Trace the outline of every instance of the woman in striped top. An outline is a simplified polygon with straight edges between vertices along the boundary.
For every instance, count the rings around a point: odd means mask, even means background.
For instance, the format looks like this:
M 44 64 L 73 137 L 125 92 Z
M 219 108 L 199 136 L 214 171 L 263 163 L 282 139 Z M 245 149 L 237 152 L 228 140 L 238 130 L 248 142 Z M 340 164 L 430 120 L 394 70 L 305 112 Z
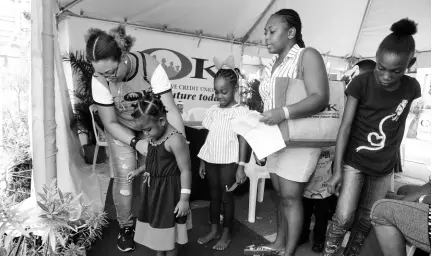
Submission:
M 324 62 L 319 52 L 309 47 L 303 55 L 303 70 L 298 70 L 298 62 L 300 54 L 305 46 L 302 37 L 301 31 L 302 25 L 298 13 L 291 9 L 283 9 L 270 16 L 265 27 L 265 40 L 269 53 L 274 54 L 273 60 L 265 69 L 260 87 L 260 93 L 264 103 L 264 111 L 261 121 L 269 125 L 276 125 L 287 119 L 305 118 L 317 113 L 327 105 L 329 100 L 329 86 Z M 321 148 L 285 148 L 268 157 L 267 162 L 267 168 L 270 173 L 273 186 L 280 197 L 281 201 L 278 208 L 277 228 L 278 228 L 276 241 L 268 245 L 248 247 L 245 251 L 251 254 L 259 254 L 255 252 L 271 253 L 280 255 L 291 256 L 295 253 L 302 229 L 303 213 L 302 197 L 305 185 L 315 168 L 321 152 Z M 309 96 L 299 102 L 282 108 L 275 108 L 275 89 L 277 77 L 302 78 Z M 299 77 L 300 73 L 304 76 Z
M 209 183 L 211 203 L 210 204 L 210 213 L 211 231 L 206 235 L 198 239 L 198 243 L 205 244 L 215 239 L 219 239 L 213 249 L 218 250 L 224 250 L 229 244 L 231 240 L 231 231 L 234 215 L 234 199 L 232 191 L 227 191 L 226 187 L 230 187 L 236 183 L 243 183 L 246 178 L 244 169 L 247 152 L 247 144 L 245 140 L 233 132 L 231 126 L 231 120 L 248 112 L 248 108 L 238 105 L 234 98 L 235 92 L 238 87 L 238 74 L 235 70 L 230 68 L 225 69 L 221 68 L 216 74 L 214 84 L 215 96 L 219 100 L 219 104 L 209 108 L 203 121 L 203 126 L 209 130 L 206 140 L 198 155 L 201 160 L 200 173 L 202 178 L 207 177 Z M 221 201 L 223 206 L 223 231 L 221 236 L 218 232 L 218 224 L 220 223 Z

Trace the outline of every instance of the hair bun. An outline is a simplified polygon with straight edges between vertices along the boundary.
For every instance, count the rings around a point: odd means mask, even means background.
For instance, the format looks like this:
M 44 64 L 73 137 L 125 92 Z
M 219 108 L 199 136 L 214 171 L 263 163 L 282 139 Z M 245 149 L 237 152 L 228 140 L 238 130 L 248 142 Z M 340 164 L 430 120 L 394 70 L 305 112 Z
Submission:
M 126 35 L 126 30 L 124 25 L 120 25 L 111 29 L 110 28 L 109 35 L 110 35 L 114 38 L 117 44 L 122 51 L 123 52 L 129 52 L 133 45 L 135 41 L 135 38 L 129 35 Z
M 392 25 L 390 30 L 396 35 L 399 36 L 410 36 L 414 35 L 417 31 L 417 23 L 414 22 L 414 21 L 407 18 L 403 19 L 402 19 Z
M 97 37 L 101 35 L 102 34 L 106 34 L 103 30 L 96 28 L 89 28 L 85 36 L 84 37 L 85 42 L 87 45 L 88 40 L 92 37 L 94 36 Z

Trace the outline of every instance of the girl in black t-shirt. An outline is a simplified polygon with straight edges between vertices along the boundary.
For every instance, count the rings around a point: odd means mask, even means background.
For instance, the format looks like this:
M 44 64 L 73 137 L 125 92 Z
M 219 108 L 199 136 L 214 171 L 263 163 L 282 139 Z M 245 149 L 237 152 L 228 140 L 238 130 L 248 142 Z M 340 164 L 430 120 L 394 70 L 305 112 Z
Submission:
M 334 193 L 341 187 L 337 208 L 326 238 L 324 256 L 336 255 L 340 248 L 347 229 L 352 228 L 351 234 L 343 255 L 358 255 L 371 227 L 370 212 L 373 205 L 377 200 L 384 198 L 390 186 L 391 175 L 397 159 L 397 155 L 404 133 L 405 123 L 412 101 L 420 96 L 420 85 L 415 79 L 405 75 L 406 70 L 414 64 L 415 43 L 412 35 L 416 33 L 416 25 L 412 20 L 402 19 L 392 25 L 390 34 L 381 42 L 376 54 L 376 68 L 372 71 L 359 75 L 353 79 L 346 91 L 347 100 L 343 117 L 337 140 L 333 176 L 326 184 L 329 193 Z

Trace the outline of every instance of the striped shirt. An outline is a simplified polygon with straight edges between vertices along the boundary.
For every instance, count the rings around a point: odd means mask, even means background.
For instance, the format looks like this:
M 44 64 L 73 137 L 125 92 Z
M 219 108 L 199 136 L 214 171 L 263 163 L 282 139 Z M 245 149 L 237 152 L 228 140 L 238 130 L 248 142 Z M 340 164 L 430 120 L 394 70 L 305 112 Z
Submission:
M 246 107 L 237 104 L 229 108 L 220 108 L 219 105 L 215 105 L 209 108 L 203 121 L 202 125 L 209 130 L 206 140 L 199 153 L 198 157 L 209 163 L 218 164 L 222 164 L 237 163 L 239 158 L 239 142 L 237 136 L 237 134 L 232 131 L 231 120 L 237 117 L 244 115 L 249 111 Z
M 298 70 L 297 65 L 300 54 L 299 53 L 305 48 L 300 48 L 296 43 L 291 49 L 286 56 L 280 65 L 276 67 L 272 75 L 272 71 L 273 67 L 279 55 L 275 55 L 272 60 L 265 68 L 262 76 L 261 83 L 259 87 L 259 91 L 264 103 L 264 112 L 275 108 L 275 100 L 274 102 L 275 94 L 275 85 L 277 77 L 284 77 L 297 78 L 298 74 Z

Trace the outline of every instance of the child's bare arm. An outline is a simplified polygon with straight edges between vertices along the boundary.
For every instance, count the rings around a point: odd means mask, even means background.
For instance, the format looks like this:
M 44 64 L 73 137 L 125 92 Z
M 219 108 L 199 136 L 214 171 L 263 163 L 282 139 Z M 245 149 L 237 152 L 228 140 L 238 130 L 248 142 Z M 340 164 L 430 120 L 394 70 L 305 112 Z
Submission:
M 402 200 L 407 201 L 413 202 L 418 201 L 419 198 L 424 195 L 429 196 L 428 200 L 430 201 L 431 189 L 431 183 L 429 182 L 424 185 L 419 187 L 417 190 L 412 192 L 405 195 L 404 195 Z M 424 200 L 423 201 L 424 203 L 428 203 Z
M 337 188 L 338 184 L 340 184 L 342 176 L 342 165 L 343 157 L 345 152 L 346 146 L 348 142 L 351 130 L 352 123 L 357 109 L 358 104 L 358 100 L 352 96 L 348 95 L 348 98 L 346 103 L 341 125 L 338 134 L 336 144 L 335 156 L 334 161 L 334 168 L 332 176 L 326 183 L 327 188 L 328 192 L 332 194 L 337 193 Z
M 241 162 L 245 163 L 248 156 L 249 147 L 247 142 L 242 136 L 238 136 L 239 144 L 239 162 Z
M 140 168 L 137 168 L 137 174 L 141 174 L 145 171 L 146 165 L 144 164 L 138 167 Z
M 342 121 L 338 134 L 336 144 L 334 164 L 335 169 L 334 174 L 340 175 L 342 170 L 341 171 L 343 157 L 345 152 L 346 146 L 348 142 L 351 130 L 352 123 L 357 109 L 358 103 L 358 99 L 351 96 L 348 96 L 343 116 Z
M 167 141 L 168 150 L 173 153 L 176 159 L 179 168 L 181 173 L 180 177 L 181 181 L 181 188 L 191 190 L 191 162 L 190 157 L 189 148 L 186 141 L 183 136 L 176 134 L 172 136 Z M 188 201 L 191 194 L 183 193 L 181 195 L 181 200 Z

